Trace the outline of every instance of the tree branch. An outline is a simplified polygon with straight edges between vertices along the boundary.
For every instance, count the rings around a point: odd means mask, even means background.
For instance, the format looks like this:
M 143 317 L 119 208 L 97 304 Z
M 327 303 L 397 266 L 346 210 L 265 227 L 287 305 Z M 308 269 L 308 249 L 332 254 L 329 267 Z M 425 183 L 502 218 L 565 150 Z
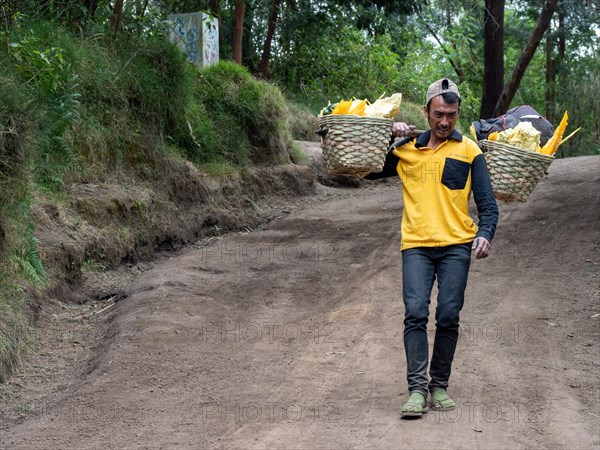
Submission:
M 441 47 L 443 51 L 447 56 L 449 61 L 457 75 L 461 83 L 465 81 L 465 75 L 464 71 L 461 66 L 452 59 L 452 54 L 438 36 L 433 29 L 424 19 L 419 12 L 418 16 L 422 23 L 428 31 Z
M 494 114 L 496 117 L 506 113 L 514 97 L 526 70 L 545 32 L 548 28 L 553 14 L 557 6 L 558 0 L 546 0 L 543 7 L 538 20 L 530 38 L 523 51 L 513 71 L 510 79 L 504 88 L 499 100 L 495 107 Z

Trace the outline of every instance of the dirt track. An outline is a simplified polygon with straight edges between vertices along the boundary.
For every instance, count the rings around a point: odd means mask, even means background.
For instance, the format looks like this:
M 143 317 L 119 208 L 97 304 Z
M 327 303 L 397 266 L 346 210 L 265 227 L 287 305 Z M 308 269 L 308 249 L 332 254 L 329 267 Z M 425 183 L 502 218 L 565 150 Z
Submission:
M 72 372 L 66 388 L 19 422 L 1 427 L 1 448 L 486 448 L 535 448 L 586 449 L 600 446 L 599 325 L 600 157 L 586 157 L 555 161 L 526 204 L 501 204 L 501 216 L 491 258 L 473 263 L 461 323 L 461 333 L 449 391 L 460 407 L 451 413 L 430 412 L 420 420 L 400 420 L 399 408 L 407 393 L 402 337 L 401 267 L 399 229 L 402 206 L 401 187 L 397 181 L 372 182 L 358 189 L 322 188 L 321 200 L 273 223 L 267 230 L 230 236 L 190 250 L 143 273 L 126 290 L 128 296 L 108 311 L 108 338 Z

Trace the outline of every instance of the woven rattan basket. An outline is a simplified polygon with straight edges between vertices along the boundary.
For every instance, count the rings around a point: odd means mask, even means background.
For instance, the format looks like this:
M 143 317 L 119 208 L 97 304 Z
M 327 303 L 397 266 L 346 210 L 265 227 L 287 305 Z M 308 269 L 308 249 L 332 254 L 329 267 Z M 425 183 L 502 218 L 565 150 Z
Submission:
M 497 199 L 507 202 L 517 201 L 525 202 L 541 178 L 545 175 L 548 168 L 554 159 L 552 156 L 536 153 L 506 144 L 487 140 L 479 142 L 488 151 L 484 154 L 486 159 L 494 194 Z
M 362 177 L 372 172 L 380 172 L 383 167 L 391 135 L 392 119 L 351 115 L 325 115 L 317 119 L 317 132 L 321 137 L 321 143 L 324 159 L 328 169 L 332 174 L 345 175 L 351 175 Z

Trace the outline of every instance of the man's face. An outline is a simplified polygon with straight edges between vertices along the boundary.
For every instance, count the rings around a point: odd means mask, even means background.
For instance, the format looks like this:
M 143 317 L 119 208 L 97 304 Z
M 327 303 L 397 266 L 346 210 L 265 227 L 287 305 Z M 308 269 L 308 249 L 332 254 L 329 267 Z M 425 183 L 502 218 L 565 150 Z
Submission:
M 451 104 L 445 102 L 442 95 L 438 95 L 432 99 L 428 110 L 426 105 L 424 109 L 426 118 L 433 134 L 440 140 L 444 140 L 448 138 L 452 132 L 458 118 L 460 109 L 458 102 Z

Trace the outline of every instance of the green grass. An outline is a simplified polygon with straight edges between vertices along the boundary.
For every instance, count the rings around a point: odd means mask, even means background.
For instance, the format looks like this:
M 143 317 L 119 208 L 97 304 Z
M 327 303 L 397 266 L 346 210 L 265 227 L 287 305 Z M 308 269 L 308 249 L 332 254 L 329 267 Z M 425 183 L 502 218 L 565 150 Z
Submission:
M 219 177 L 223 177 L 231 175 L 237 172 L 237 168 L 229 162 L 223 161 L 221 162 L 211 162 L 203 163 L 199 165 L 199 169 L 208 174 L 214 176 Z
M 24 304 L 23 288 L 19 285 L 16 285 L 6 274 L 5 270 L 0 267 L 0 383 L 4 382 L 11 371 L 19 362 L 19 358 L 26 348 L 30 338 L 30 332 L 29 321 L 26 313 L 28 308 Z
M 424 116 L 423 107 L 417 104 L 405 101 L 402 101 L 399 112 L 394 118 L 395 121 L 400 121 L 405 122 L 409 124 L 415 125 L 417 129 L 426 130 L 429 128 Z
M 134 185 L 138 183 L 160 183 L 172 166 L 169 162 L 187 159 L 196 164 L 199 170 L 218 177 L 229 176 L 249 164 L 277 164 L 303 158 L 293 146 L 288 120 L 289 110 L 282 93 L 273 85 L 256 79 L 242 66 L 225 61 L 199 72 L 161 33 L 149 37 L 122 36 L 115 39 L 101 32 L 91 36 L 67 30 L 53 22 L 22 16 L 0 35 L 0 201 L 0 378 L 6 375 L 17 360 L 30 329 L 27 289 L 42 288 L 47 280 L 46 270 L 38 253 L 29 206 L 33 198 L 42 197 L 70 208 L 70 183 Z M 135 230 L 124 227 L 116 230 L 115 239 L 131 244 L 135 236 Z M 87 261 L 81 270 L 94 270 L 105 266 L 101 256 Z
M 286 123 L 289 112 L 284 98 L 280 91 L 272 85 L 256 79 L 243 67 L 231 62 L 221 62 L 199 72 L 195 80 L 194 96 L 188 109 L 201 111 L 201 119 L 196 116 L 190 121 L 192 136 L 186 140 L 194 142 L 191 137 L 206 134 L 211 145 L 209 152 L 201 145 L 189 146 L 191 159 L 204 162 L 207 154 L 238 164 L 289 161 L 288 151 L 291 147 L 292 138 Z
M 290 112 L 289 117 L 289 127 L 294 139 L 308 141 L 318 141 L 317 135 L 314 132 L 316 128 L 316 114 L 313 114 L 308 107 L 294 102 L 288 102 Z
M 301 163 L 305 163 L 309 161 L 310 161 L 310 157 L 304 153 L 300 146 L 294 143 L 292 148 L 292 152 L 296 161 Z
M 34 131 L 40 121 L 30 96 L 34 93 L 27 85 L 23 84 L 11 69 L 11 65 L 6 55 L 0 54 L 0 90 L 2 94 L 0 102 L 0 383 L 17 361 L 27 340 L 29 326 L 27 318 L 28 311 L 25 306 L 24 285 L 28 280 L 30 284 L 43 284 L 45 275 L 37 253 L 36 242 L 32 237 L 32 223 L 29 217 L 30 179 L 31 161 L 30 150 L 35 144 Z

